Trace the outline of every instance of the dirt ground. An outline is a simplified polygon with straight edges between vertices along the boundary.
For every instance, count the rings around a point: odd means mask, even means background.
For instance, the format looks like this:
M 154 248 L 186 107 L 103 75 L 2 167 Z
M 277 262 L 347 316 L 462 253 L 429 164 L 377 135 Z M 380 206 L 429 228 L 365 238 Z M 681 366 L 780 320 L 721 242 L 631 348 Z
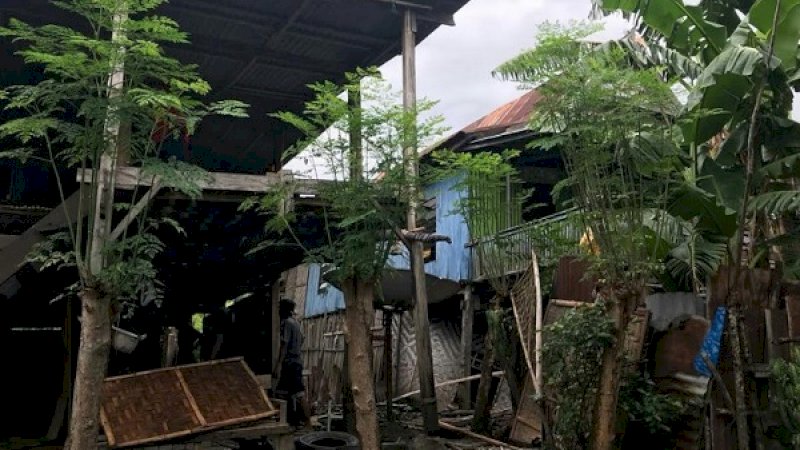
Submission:
M 388 421 L 385 406 L 379 407 L 379 416 L 382 441 L 386 447 L 395 450 L 411 449 L 416 450 L 456 450 L 499 449 L 503 447 L 494 447 L 479 440 L 473 439 L 457 433 L 443 430 L 433 437 L 428 437 L 424 435 L 422 417 L 419 411 L 405 405 L 395 405 L 394 414 L 394 420 Z M 492 412 L 492 438 L 502 441 L 506 441 L 510 430 L 512 416 L 510 411 L 501 410 Z M 440 419 L 459 427 L 468 428 L 472 415 L 471 411 L 442 412 Z M 340 414 L 335 413 L 331 425 L 332 430 L 343 431 L 344 425 L 340 418 Z M 325 429 L 327 425 L 327 420 L 325 416 L 320 416 L 318 429 Z

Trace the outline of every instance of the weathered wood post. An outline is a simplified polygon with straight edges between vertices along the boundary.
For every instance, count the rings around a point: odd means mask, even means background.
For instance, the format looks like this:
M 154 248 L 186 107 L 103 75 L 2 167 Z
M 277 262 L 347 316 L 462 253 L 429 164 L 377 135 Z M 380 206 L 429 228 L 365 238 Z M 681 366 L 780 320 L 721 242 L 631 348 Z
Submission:
M 429 434 L 438 430 L 438 415 L 432 363 L 432 353 L 430 337 L 428 313 L 428 302 L 424 270 L 423 243 L 418 240 L 412 240 L 410 246 L 410 264 L 413 275 L 414 297 L 414 315 L 417 359 L 423 418 L 425 430 Z M 420 201 L 420 193 L 417 185 L 418 163 L 416 128 L 416 81 L 415 64 L 416 24 L 415 13 L 409 9 L 405 9 L 403 19 L 402 44 L 403 68 L 403 103 L 405 111 L 410 114 L 411 118 L 406 125 L 404 154 L 407 174 L 409 180 L 408 185 L 409 204 L 407 216 L 407 229 L 411 231 L 417 229 L 417 211 Z
M 472 366 L 471 362 L 472 352 L 474 309 L 473 291 L 471 283 L 464 286 L 462 305 L 462 329 L 461 338 L 462 360 L 462 377 L 470 377 L 472 370 Z M 462 408 L 466 410 L 471 409 L 472 402 L 471 393 L 471 382 L 467 381 L 461 385 L 461 390 Z
M 393 343 L 392 334 L 393 310 L 391 307 L 385 307 L 383 311 L 384 338 L 383 342 L 384 354 L 384 368 L 386 372 L 385 381 L 386 412 L 388 421 L 394 421 L 393 410 L 393 403 L 392 401 L 394 392 L 392 388 L 393 384 L 392 343 Z

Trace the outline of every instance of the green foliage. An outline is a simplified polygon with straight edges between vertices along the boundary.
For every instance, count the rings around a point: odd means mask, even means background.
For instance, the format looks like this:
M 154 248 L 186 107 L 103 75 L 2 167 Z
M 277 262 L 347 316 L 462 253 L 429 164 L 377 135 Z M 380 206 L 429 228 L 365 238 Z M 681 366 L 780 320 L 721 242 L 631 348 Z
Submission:
M 532 119 L 532 125 L 543 132 L 557 134 L 568 177 L 560 188 L 569 187 L 585 229 L 590 229 L 602 256 L 596 260 L 596 267 L 606 279 L 648 279 L 658 268 L 658 239 L 652 239 L 661 233 L 660 220 L 651 220 L 652 211 L 663 211 L 670 189 L 679 178 L 680 154 L 672 133 L 671 117 L 678 111 L 678 103 L 656 69 L 635 70 L 628 66 L 625 52 L 612 49 L 597 52 L 593 47 L 575 40 L 587 32 L 550 26 L 540 30 L 537 47 L 502 65 L 497 71 L 502 77 L 531 85 L 541 84 L 537 89 L 542 95 Z
M 604 310 L 602 304 L 568 310 L 557 322 L 544 327 L 544 344 L 542 350 L 545 386 L 545 394 L 548 401 L 552 401 L 555 407 L 548 418 L 553 439 L 546 440 L 546 445 L 553 449 L 591 449 L 589 437 L 591 429 L 593 409 L 598 388 L 602 354 L 614 341 L 614 327 Z
M 152 137 L 156 134 L 175 137 L 183 133 L 191 134 L 202 119 L 210 115 L 245 116 L 246 104 L 228 99 L 206 105 L 201 98 L 210 92 L 210 85 L 199 76 L 195 66 L 183 64 L 165 54 L 161 44 L 188 43 L 187 36 L 173 19 L 151 14 L 164 0 L 73 0 L 52 2 L 55 6 L 68 11 L 83 19 L 83 26 L 75 29 L 59 25 L 34 26 L 14 18 L 0 29 L 0 35 L 19 44 L 17 53 L 28 65 L 37 66 L 45 78 L 36 84 L 6 87 L 0 94 L 4 108 L 16 117 L 0 125 L 0 144 L 9 150 L 0 152 L 0 157 L 45 160 L 55 169 L 67 167 L 93 170 L 94 176 L 82 190 L 96 192 L 98 187 L 97 173 L 102 155 L 113 157 L 118 151 L 126 151 L 130 165 L 141 166 L 142 182 L 156 182 L 192 197 L 200 195 L 199 184 L 208 177 L 201 169 L 179 161 L 159 159 L 162 142 Z M 77 266 L 82 286 L 91 285 L 118 301 L 132 301 L 157 284 L 153 259 L 164 247 L 154 233 L 160 225 L 168 225 L 181 233 L 180 227 L 173 219 L 148 219 L 146 209 L 118 241 L 105 243 L 102 268 L 99 272 L 90 270 L 95 212 L 95 201 L 83 201 L 79 215 L 89 217 L 88 223 L 80 221 L 66 233 L 53 236 L 38 247 L 30 258 L 48 267 Z M 111 70 L 125 71 L 122 83 L 110 83 Z M 132 205 L 114 204 L 111 198 L 107 207 L 117 211 L 128 211 Z M 130 130 L 130 139 L 121 140 L 119 130 Z M 59 178 L 59 188 L 62 199 L 66 196 Z M 131 203 L 140 197 L 135 190 Z
M 767 242 L 774 238 L 768 224 L 796 212 L 798 205 L 792 189 L 773 181 L 796 177 L 800 168 L 797 164 L 798 124 L 788 118 L 794 90 L 800 78 L 798 63 L 798 41 L 800 34 L 800 3 L 795 0 L 703 0 L 694 7 L 694 23 L 701 19 L 724 35 L 724 41 L 709 39 L 690 40 L 688 46 L 675 43 L 674 37 L 688 21 L 668 25 L 664 18 L 676 16 L 676 2 L 593 0 L 595 6 L 606 13 L 621 12 L 635 18 L 647 41 L 680 53 L 702 67 L 701 75 L 687 78 L 685 82 L 690 94 L 685 110 L 678 119 L 682 143 L 691 159 L 686 179 L 687 188 L 693 190 L 693 202 L 681 206 L 680 216 L 688 222 L 689 235 L 715 244 L 713 251 L 703 255 L 716 266 L 737 253 L 745 224 L 757 224 L 750 234 L 755 254 L 765 252 Z M 716 243 L 731 241 L 725 258 Z M 713 228 L 708 218 L 710 212 L 719 219 Z M 702 240 L 697 242 L 696 251 L 699 256 L 704 251 Z M 746 192 L 741 179 L 751 179 Z M 695 32 L 702 32 L 705 26 L 698 26 Z M 750 201 L 746 211 L 741 204 Z
M 521 223 L 522 201 L 525 197 L 521 191 L 517 171 L 512 161 L 520 155 L 519 150 L 506 150 L 502 152 L 486 152 L 474 153 L 440 150 L 431 154 L 434 164 L 428 167 L 428 176 L 436 180 L 458 178 L 458 183 L 453 187 L 464 194 L 454 206 L 455 210 L 451 213 L 457 213 L 464 217 L 473 240 L 493 236 L 504 230 Z M 507 198 L 509 193 L 510 189 L 511 199 Z
M 666 443 L 672 441 L 670 434 L 674 426 L 678 424 L 681 417 L 688 405 L 681 398 L 668 394 L 658 393 L 652 379 L 637 372 L 632 372 L 622 383 L 620 389 L 620 406 L 628 415 L 628 420 L 641 424 L 649 436 L 653 438 L 654 442 L 658 441 Z M 667 444 L 661 448 L 669 448 Z
M 502 152 L 484 152 L 474 153 L 439 150 L 432 154 L 433 163 L 427 167 L 426 177 L 435 180 L 456 179 L 454 189 L 461 193 L 459 200 L 455 202 L 452 214 L 457 214 L 464 218 L 473 244 L 473 254 L 478 260 L 480 273 L 486 275 L 496 293 L 502 297 L 508 296 L 510 288 L 510 281 L 507 276 L 519 262 L 531 259 L 529 254 L 522 255 L 512 254 L 516 249 L 512 238 L 502 235 L 504 231 L 522 223 L 522 206 L 526 195 L 523 191 L 513 160 L 521 154 L 518 150 L 506 150 Z
M 782 360 L 775 361 L 772 365 L 771 370 L 776 390 L 775 401 L 778 407 L 784 427 L 790 435 L 792 448 L 800 449 L 800 350 L 794 349 L 792 353 L 793 360 L 788 361 Z
M 411 142 L 425 143 L 442 133 L 441 118 L 434 116 L 413 124 L 435 105 L 425 100 L 419 102 L 416 113 L 405 112 L 398 101 L 398 97 L 378 75 L 376 69 L 363 69 L 348 75 L 344 86 L 326 82 L 310 85 L 316 96 L 306 104 L 303 113 L 281 112 L 273 115 L 304 133 L 304 137 L 291 151 L 291 155 L 306 149 L 320 165 L 309 176 L 317 181 L 317 199 L 323 204 L 324 231 L 327 237 L 323 245 L 307 249 L 296 233 L 296 218 L 292 210 L 285 208 L 287 195 L 294 190 L 290 182 L 283 189 L 243 205 L 244 209 L 253 208 L 269 216 L 268 229 L 288 234 L 287 239 L 262 243 L 254 252 L 273 245 L 286 245 L 287 240 L 302 247 L 308 261 L 328 264 L 332 269 L 325 275 L 335 283 L 348 279 L 377 280 L 381 278 L 391 249 L 396 241 L 395 230 L 404 229 L 410 186 L 420 189 L 419 177 L 409 177 L 402 149 Z M 348 101 L 340 96 L 342 92 L 360 92 L 361 106 L 348 105 Z M 361 138 L 353 141 L 351 124 L 360 130 Z M 416 129 L 416 133 L 408 134 L 410 129 Z
M 641 20 L 665 38 L 668 47 L 675 49 L 688 56 L 709 60 L 716 56 L 724 46 L 727 36 L 727 31 L 724 26 L 708 20 L 703 6 L 686 4 L 683 0 L 666 0 L 655 2 L 648 0 L 603 0 L 600 4 L 603 9 L 610 10 L 619 10 L 629 13 L 635 12 L 641 15 Z

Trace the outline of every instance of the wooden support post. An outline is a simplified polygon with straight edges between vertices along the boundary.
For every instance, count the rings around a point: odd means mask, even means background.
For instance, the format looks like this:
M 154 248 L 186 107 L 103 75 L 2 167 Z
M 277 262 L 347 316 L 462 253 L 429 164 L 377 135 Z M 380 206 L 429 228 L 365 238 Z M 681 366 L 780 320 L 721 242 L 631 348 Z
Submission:
M 398 323 L 397 340 L 395 352 L 394 371 L 395 375 L 394 382 L 394 392 L 399 392 L 400 367 L 403 351 L 403 332 L 405 315 L 403 310 L 398 310 Z
M 279 303 L 281 292 L 281 280 L 280 277 L 275 280 L 271 288 L 271 334 L 271 358 L 270 367 L 274 368 L 277 362 L 280 342 L 280 326 Z
M 462 367 L 461 374 L 464 377 L 470 377 L 472 370 L 472 366 L 471 362 L 472 354 L 473 326 L 475 306 L 474 308 L 473 289 L 471 284 L 467 284 L 464 289 L 462 303 L 462 323 L 461 344 L 462 358 L 461 363 Z M 472 391 L 471 387 L 471 383 L 467 382 L 461 386 L 461 390 L 462 408 L 466 410 L 471 409 L 472 401 L 471 395 Z
M 430 434 L 436 432 L 439 426 L 429 326 L 428 301 L 424 269 L 423 244 L 420 240 L 414 240 L 409 250 L 415 297 L 414 314 L 417 361 L 421 394 L 422 412 L 425 431 Z M 404 156 L 409 183 L 409 205 L 407 217 L 407 230 L 415 230 L 417 226 L 417 211 L 420 201 L 420 193 L 417 188 L 416 181 L 419 157 L 417 149 L 416 108 L 416 85 L 415 62 L 416 30 L 415 13 L 410 9 L 406 9 L 403 18 L 402 46 L 403 66 L 403 103 L 405 112 L 412 115 L 413 120 L 409 120 L 409 129 L 405 130 Z
M 178 336 L 179 330 L 175 327 L 168 327 L 167 332 L 164 337 L 162 360 L 162 367 L 171 367 L 176 364 L 178 352 Z
M 392 369 L 392 331 L 393 311 L 387 307 L 383 312 L 384 332 L 384 340 L 383 344 L 384 352 L 385 386 L 386 409 L 388 421 L 393 421 L 393 406 L 392 398 L 393 394 Z
M 542 353 L 542 331 L 544 324 L 544 313 L 541 284 L 541 280 L 539 270 L 538 258 L 536 252 L 532 250 L 532 264 L 536 296 L 535 323 L 534 361 L 534 387 L 536 395 L 540 398 L 543 398 L 543 376 Z M 544 407 L 544 401 L 540 404 Z

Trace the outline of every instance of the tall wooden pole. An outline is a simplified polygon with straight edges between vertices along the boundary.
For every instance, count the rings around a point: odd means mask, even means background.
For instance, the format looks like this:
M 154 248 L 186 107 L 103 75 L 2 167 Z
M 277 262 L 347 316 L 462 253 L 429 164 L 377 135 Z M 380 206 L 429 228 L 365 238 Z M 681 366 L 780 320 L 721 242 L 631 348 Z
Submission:
M 428 313 L 428 301 L 426 288 L 422 242 L 414 239 L 409 250 L 415 297 L 414 313 L 417 361 L 424 427 L 426 432 L 430 434 L 438 430 L 439 426 L 432 360 Z M 406 139 L 404 154 L 409 182 L 409 205 L 407 217 L 407 230 L 414 230 L 417 226 L 417 209 L 420 202 L 420 193 L 417 186 L 418 163 L 416 127 L 416 85 L 415 62 L 416 30 L 415 13 L 409 9 L 404 11 L 402 39 L 403 73 L 403 101 L 404 109 L 411 117 L 408 121 L 405 135 Z
M 393 408 L 393 367 L 392 362 L 393 358 L 392 351 L 392 332 L 393 310 L 389 308 L 383 309 L 384 339 L 384 359 L 385 379 L 386 413 L 389 422 L 394 421 Z
M 473 332 L 474 309 L 473 290 L 471 284 L 467 284 L 464 289 L 462 304 L 462 332 L 461 337 L 462 359 L 462 377 L 468 377 L 472 375 L 472 363 L 471 365 Z M 472 406 L 472 383 L 466 382 L 461 385 L 461 389 L 462 409 L 469 410 Z

